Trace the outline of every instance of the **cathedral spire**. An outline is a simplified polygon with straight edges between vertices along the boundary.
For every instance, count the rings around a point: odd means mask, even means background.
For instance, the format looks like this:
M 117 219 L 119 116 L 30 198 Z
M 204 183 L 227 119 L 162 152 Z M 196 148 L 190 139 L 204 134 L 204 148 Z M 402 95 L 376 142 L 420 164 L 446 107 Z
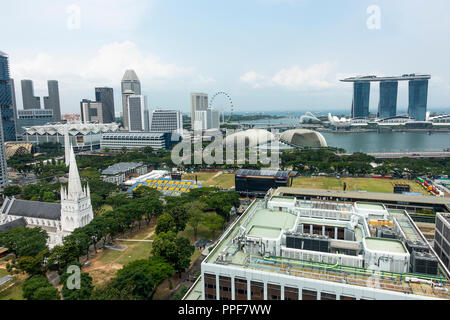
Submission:
M 67 123 L 64 127 L 64 139 L 65 157 L 65 162 L 66 166 L 69 166 L 70 150 L 71 145 L 70 140 L 68 129 L 68 125 Z
M 69 176 L 68 187 L 67 191 L 69 196 L 76 197 L 74 196 L 80 197 L 83 191 L 82 188 L 81 182 L 73 149 L 72 145 L 70 148 L 69 167 Z

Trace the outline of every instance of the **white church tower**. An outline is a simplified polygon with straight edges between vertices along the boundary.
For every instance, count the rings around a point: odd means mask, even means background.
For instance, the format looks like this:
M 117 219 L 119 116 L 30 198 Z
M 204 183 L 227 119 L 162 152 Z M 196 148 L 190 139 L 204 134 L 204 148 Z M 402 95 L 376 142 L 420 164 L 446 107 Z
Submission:
M 69 166 L 69 179 L 67 188 L 61 187 L 61 230 L 64 236 L 68 235 L 77 228 L 85 226 L 93 220 L 93 210 L 91 205 L 90 190 L 88 185 L 84 188 L 82 188 L 81 182 L 75 158 L 75 155 L 72 146 L 70 147 Z
M 70 147 L 71 147 L 69 134 L 68 130 L 69 124 L 65 124 L 64 129 L 64 140 L 65 158 L 65 165 L 68 166 L 69 166 L 70 154 Z

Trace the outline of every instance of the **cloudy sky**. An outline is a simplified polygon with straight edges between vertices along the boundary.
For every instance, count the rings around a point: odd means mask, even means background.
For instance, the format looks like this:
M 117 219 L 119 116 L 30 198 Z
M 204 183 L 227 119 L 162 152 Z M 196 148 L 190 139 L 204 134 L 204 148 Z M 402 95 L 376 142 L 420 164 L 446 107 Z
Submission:
M 35 0 L 2 1 L 0 50 L 9 54 L 11 75 L 16 81 L 17 105 L 22 106 L 19 80 L 33 79 L 37 96 L 46 95 L 46 79 L 59 79 L 62 112 L 79 112 L 79 101 L 83 98 L 94 98 L 94 89 L 97 85 L 114 87 L 116 112 L 121 111 L 120 81 L 125 70 L 132 67 L 142 82 L 143 93 L 147 95 L 150 108 L 172 108 L 189 111 L 189 92 L 205 92 L 211 95 L 218 91 L 230 93 L 237 111 L 301 111 L 350 110 L 352 85 L 341 83 L 337 79 L 357 75 L 400 75 L 406 73 L 428 73 L 432 75 L 429 91 L 429 108 L 450 111 L 450 0 L 421 1 L 417 0 L 187 0 Z M 399 91 L 399 109 L 405 109 L 407 105 L 407 84 L 401 84 Z M 376 110 L 378 86 L 372 85 L 371 110 Z

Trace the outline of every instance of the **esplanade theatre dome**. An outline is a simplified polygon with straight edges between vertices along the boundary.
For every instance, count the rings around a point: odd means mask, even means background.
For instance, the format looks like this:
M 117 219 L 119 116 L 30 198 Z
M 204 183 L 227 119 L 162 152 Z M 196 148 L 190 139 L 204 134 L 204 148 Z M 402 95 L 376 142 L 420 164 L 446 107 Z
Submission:
M 323 147 L 327 147 L 327 143 L 325 139 L 321 133 L 315 131 L 303 129 L 292 129 L 281 133 L 280 140 L 288 144 L 298 147 L 310 147 L 314 148 Z

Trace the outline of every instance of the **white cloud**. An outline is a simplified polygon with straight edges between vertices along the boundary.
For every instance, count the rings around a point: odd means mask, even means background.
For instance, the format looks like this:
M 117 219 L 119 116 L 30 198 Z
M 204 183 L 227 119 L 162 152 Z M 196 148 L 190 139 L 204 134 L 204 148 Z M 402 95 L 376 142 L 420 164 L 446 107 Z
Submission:
M 240 77 L 241 82 L 247 83 L 251 85 L 255 88 L 268 87 L 283 87 L 296 90 L 311 89 L 323 89 L 335 86 L 335 78 L 330 74 L 333 67 L 333 64 L 329 62 L 319 64 L 315 64 L 305 69 L 302 69 L 298 66 L 294 66 L 289 68 L 284 68 L 272 75 L 271 76 L 253 71 L 249 71 Z
M 17 61 L 11 60 L 11 69 L 12 77 L 16 79 L 31 79 L 35 81 L 37 90 L 45 88 L 47 79 L 56 79 L 76 87 L 90 87 L 103 85 L 112 86 L 118 85 L 126 69 L 134 69 L 144 86 L 155 84 L 167 84 L 174 80 L 189 81 L 200 84 L 214 82 L 213 78 L 198 73 L 194 67 L 188 67 L 166 62 L 158 56 L 141 51 L 134 42 L 125 41 L 107 44 L 102 46 L 91 56 L 83 57 L 76 55 L 53 56 L 47 53 L 40 53 L 34 56 Z

